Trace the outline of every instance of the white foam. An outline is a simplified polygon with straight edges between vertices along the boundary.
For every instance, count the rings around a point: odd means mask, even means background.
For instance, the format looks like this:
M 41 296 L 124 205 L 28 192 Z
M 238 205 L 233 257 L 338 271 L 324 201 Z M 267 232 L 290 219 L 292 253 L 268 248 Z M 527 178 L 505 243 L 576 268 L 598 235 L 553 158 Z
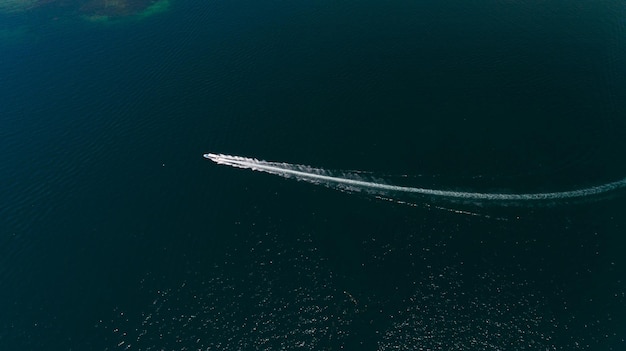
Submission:
M 219 164 L 240 168 L 253 170 L 315 183 L 321 183 L 328 186 L 339 186 L 378 192 L 382 194 L 393 192 L 409 193 L 450 199 L 503 202 L 512 201 L 562 200 L 588 197 L 602 194 L 626 187 L 626 178 L 617 181 L 580 189 L 556 192 L 532 193 L 488 193 L 455 191 L 393 185 L 365 180 L 354 179 L 343 176 L 335 176 L 329 171 L 302 165 L 264 161 L 252 158 L 219 154 L 208 153 L 203 156 Z

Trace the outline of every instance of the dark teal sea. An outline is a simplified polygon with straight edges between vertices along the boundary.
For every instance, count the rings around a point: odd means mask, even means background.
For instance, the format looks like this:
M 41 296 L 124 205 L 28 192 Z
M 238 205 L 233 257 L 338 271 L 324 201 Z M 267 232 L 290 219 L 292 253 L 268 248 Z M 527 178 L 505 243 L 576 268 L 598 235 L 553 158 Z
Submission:
M 146 18 L 95 24 L 55 9 L 0 15 L 0 349 L 4 351 L 48 350 L 337 350 L 366 351 L 409 350 L 600 350 L 626 350 L 626 196 L 620 191 L 598 198 L 541 204 L 522 202 L 503 209 L 486 203 L 438 204 L 421 199 L 405 204 L 215 164 L 201 155 L 213 152 L 340 170 L 370 171 L 369 177 L 435 189 L 483 192 L 547 192 L 577 189 L 623 179 L 626 173 L 626 2 L 614 0 L 552 0 L 247 1 L 175 0 L 168 11 Z

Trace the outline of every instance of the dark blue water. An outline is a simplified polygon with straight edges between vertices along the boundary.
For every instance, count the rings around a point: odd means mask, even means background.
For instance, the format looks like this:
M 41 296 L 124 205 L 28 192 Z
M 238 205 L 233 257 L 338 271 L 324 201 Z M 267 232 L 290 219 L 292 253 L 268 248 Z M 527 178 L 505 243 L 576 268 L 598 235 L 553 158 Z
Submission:
M 570 190 L 617 180 L 626 177 L 626 8 L 621 1 L 531 1 L 267 2 L 174 1 L 169 11 L 146 19 L 93 24 L 61 11 L 38 11 L 0 16 L 4 33 L 0 50 L 0 342 L 3 350 L 341 350 L 622 350 L 626 345 L 625 197 L 620 194 L 590 201 L 498 209 L 478 203 L 468 205 L 475 216 L 415 203 L 411 206 L 218 165 L 201 157 L 209 151 L 337 169 L 366 170 L 381 178 L 396 176 L 418 186 L 485 192 L 530 192 Z

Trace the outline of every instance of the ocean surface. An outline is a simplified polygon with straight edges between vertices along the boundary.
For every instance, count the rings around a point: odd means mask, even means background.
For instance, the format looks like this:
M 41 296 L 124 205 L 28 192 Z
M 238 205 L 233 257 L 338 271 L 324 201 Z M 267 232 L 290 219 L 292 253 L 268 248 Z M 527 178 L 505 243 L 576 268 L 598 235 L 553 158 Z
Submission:
M 398 198 L 351 192 L 216 164 L 202 157 L 205 152 L 220 153 L 317 167 L 337 176 L 348 170 L 389 183 L 432 189 L 487 193 L 524 193 L 572 191 L 626 178 L 626 2 L 617 0 L 345 1 L 219 1 L 177 0 L 164 12 L 148 17 L 92 23 L 57 9 L 0 15 L 0 350 L 60 350 L 625 350 L 626 342 L 626 196 L 620 189 L 604 196 L 538 204 L 531 201 L 502 206 L 485 201 L 439 203 L 428 198 Z

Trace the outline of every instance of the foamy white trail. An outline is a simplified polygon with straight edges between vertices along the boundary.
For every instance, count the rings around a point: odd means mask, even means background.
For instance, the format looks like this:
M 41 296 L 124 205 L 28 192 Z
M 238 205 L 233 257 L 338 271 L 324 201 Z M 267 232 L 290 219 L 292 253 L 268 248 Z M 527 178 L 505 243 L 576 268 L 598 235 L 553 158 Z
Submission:
M 362 190 L 384 194 L 388 194 L 392 192 L 409 193 L 448 199 L 503 202 L 512 201 L 526 201 L 559 200 L 583 198 L 606 193 L 626 187 L 626 179 L 586 188 L 567 191 L 539 193 L 487 193 L 454 191 L 392 185 L 381 182 L 357 179 L 352 178 L 346 175 L 337 175 L 325 170 L 308 166 L 287 163 L 271 162 L 244 157 L 219 154 L 208 153 L 203 156 L 219 164 L 235 167 L 254 170 L 277 175 L 288 178 L 294 178 L 298 180 L 356 190 Z

